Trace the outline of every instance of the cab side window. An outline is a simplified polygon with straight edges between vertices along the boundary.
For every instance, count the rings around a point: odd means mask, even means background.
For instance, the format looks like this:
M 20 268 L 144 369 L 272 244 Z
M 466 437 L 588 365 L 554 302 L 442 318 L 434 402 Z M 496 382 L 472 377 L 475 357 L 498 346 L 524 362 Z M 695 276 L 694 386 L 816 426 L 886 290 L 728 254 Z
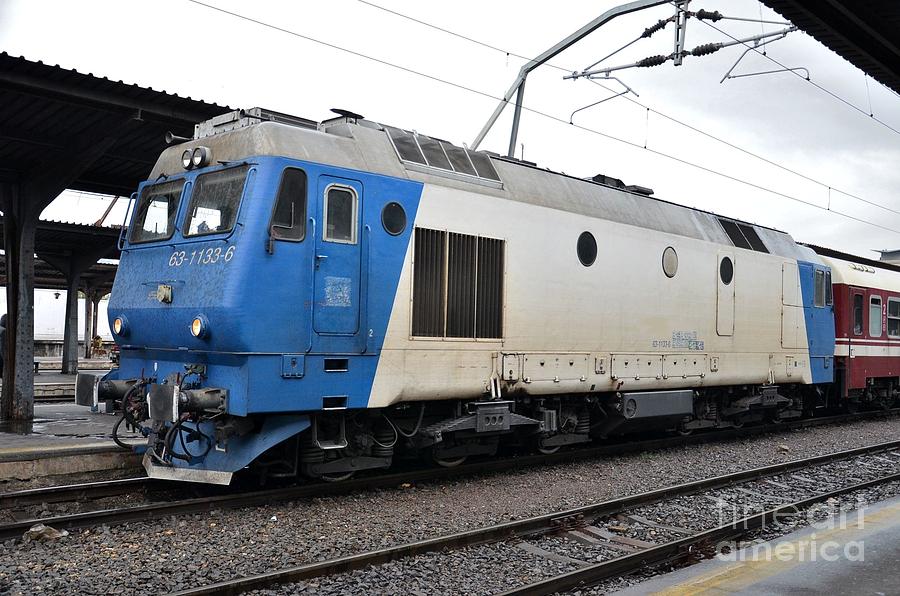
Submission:
M 815 270 L 814 277 L 814 306 L 819 307 L 824 307 L 826 302 L 825 279 L 825 273 L 821 270 Z
M 295 168 L 286 168 L 282 175 L 270 226 L 270 234 L 273 239 L 301 242 L 305 237 L 306 232 L 307 204 L 307 176 L 303 170 Z

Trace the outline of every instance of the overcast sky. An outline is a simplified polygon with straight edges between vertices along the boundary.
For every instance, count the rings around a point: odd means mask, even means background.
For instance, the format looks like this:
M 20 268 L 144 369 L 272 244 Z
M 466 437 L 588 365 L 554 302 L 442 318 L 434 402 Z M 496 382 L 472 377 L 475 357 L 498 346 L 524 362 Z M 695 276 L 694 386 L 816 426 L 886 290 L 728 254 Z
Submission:
M 524 61 L 511 54 L 534 56 L 619 2 L 559 0 L 555 2 L 492 1 L 416 2 L 409 0 L 376 0 L 377 5 L 502 49 L 498 51 L 428 27 L 358 0 L 303 2 L 208 0 L 210 5 L 463 86 L 483 95 L 382 64 L 184 0 L 158 0 L 154 2 L 0 0 L 0 51 L 233 107 L 260 106 L 318 120 L 327 118 L 331 107 L 347 108 L 375 120 L 461 143 L 471 143 L 497 102 L 492 98 L 506 91 Z M 735 46 L 701 58 L 687 57 L 682 67 L 667 65 L 617 73 L 639 96 L 635 101 L 785 166 L 817 182 L 784 171 L 677 124 L 621 97 L 576 114 L 575 124 L 639 145 L 635 146 L 567 124 L 571 112 L 610 94 L 588 81 L 563 81 L 561 71 L 544 66 L 529 77 L 525 105 L 564 122 L 526 111 L 519 137 L 527 160 L 580 177 L 602 173 L 654 189 L 658 197 L 788 231 L 797 239 L 869 256 L 874 248 L 900 248 L 900 135 L 789 72 L 719 81 L 744 49 Z M 808 68 L 813 81 L 868 113 L 900 131 L 900 97 L 870 79 L 867 84 L 863 73 L 800 31 L 768 46 L 768 55 L 788 66 Z M 582 69 L 631 40 L 675 9 L 665 6 L 618 18 L 551 62 L 568 70 Z M 108 199 L 67 192 L 44 212 L 47 218 L 91 223 L 101 215 Z M 783 20 L 754 0 L 695 0 L 691 9 L 718 10 L 728 16 Z M 642 41 L 603 63 L 612 66 L 672 51 L 673 26 Z M 830 207 L 881 227 L 859 223 L 643 150 L 647 147 L 822 207 Z M 730 38 L 694 19 L 688 25 L 686 48 Z M 738 38 L 779 29 L 779 25 L 719 21 L 715 26 Z M 510 109 L 481 147 L 503 153 L 507 149 Z M 776 65 L 751 51 L 734 73 L 772 70 Z M 883 209 L 850 198 L 839 190 L 887 207 Z

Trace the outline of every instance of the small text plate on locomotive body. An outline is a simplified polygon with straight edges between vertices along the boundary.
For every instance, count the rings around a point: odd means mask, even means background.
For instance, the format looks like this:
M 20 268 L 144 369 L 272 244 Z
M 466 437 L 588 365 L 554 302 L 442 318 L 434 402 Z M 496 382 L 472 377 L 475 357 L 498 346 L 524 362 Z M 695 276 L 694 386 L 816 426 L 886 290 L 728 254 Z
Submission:
M 706 348 L 704 340 L 698 338 L 698 331 L 672 331 L 671 339 L 653 339 L 651 343 L 653 348 L 676 349 L 683 350 L 702 351 Z
M 168 263 L 169 267 L 195 266 L 214 265 L 218 263 L 227 263 L 231 261 L 234 256 L 236 245 L 231 245 L 226 247 L 220 246 L 211 247 L 202 245 L 188 250 L 175 250 L 169 258 Z

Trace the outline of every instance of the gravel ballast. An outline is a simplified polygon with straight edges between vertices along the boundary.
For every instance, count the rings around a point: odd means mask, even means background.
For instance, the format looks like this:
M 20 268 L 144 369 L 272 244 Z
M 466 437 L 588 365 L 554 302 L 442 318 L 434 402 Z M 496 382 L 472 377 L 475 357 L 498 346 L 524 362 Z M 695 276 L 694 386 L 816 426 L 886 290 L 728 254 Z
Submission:
M 214 512 L 122 526 L 73 531 L 69 536 L 50 542 L 7 541 L 0 550 L 0 594 L 56 593 L 61 594 L 156 593 L 174 591 L 243 575 L 252 574 L 555 511 L 698 479 L 897 439 L 900 420 L 885 419 L 834 426 L 816 427 L 774 435 L 558 465 L 517 470 L 497 474 L 243 509 Z M 535 562 L 535 557 L 523 551 L 516 553 L 524 574 L 533 574 L 532 580 L 564 563 Z M 426 582 L 397 585 L 399 591 L 428 593 Z M 499 545 L 463 550 L 494 556 Z M 484 580 L 482 594 L 498 589 Z M 346 593 L 365 591 L 348 585 Z

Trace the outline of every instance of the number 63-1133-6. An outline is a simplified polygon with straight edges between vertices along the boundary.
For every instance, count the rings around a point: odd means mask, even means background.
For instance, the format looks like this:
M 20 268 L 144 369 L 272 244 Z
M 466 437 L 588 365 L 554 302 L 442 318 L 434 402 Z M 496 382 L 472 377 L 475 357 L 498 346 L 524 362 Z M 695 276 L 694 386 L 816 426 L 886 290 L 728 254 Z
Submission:
M 226 263 L 233 258 L 236 247 L 233 245 L 224 250 L 223 247 L 207 248 L 201 248 L 189 251 L 176 251 L 171 254 L 168 265 L 171 267 L 179 267 L 183 265 L 202 265 L 215 264 L 221 260 Z

